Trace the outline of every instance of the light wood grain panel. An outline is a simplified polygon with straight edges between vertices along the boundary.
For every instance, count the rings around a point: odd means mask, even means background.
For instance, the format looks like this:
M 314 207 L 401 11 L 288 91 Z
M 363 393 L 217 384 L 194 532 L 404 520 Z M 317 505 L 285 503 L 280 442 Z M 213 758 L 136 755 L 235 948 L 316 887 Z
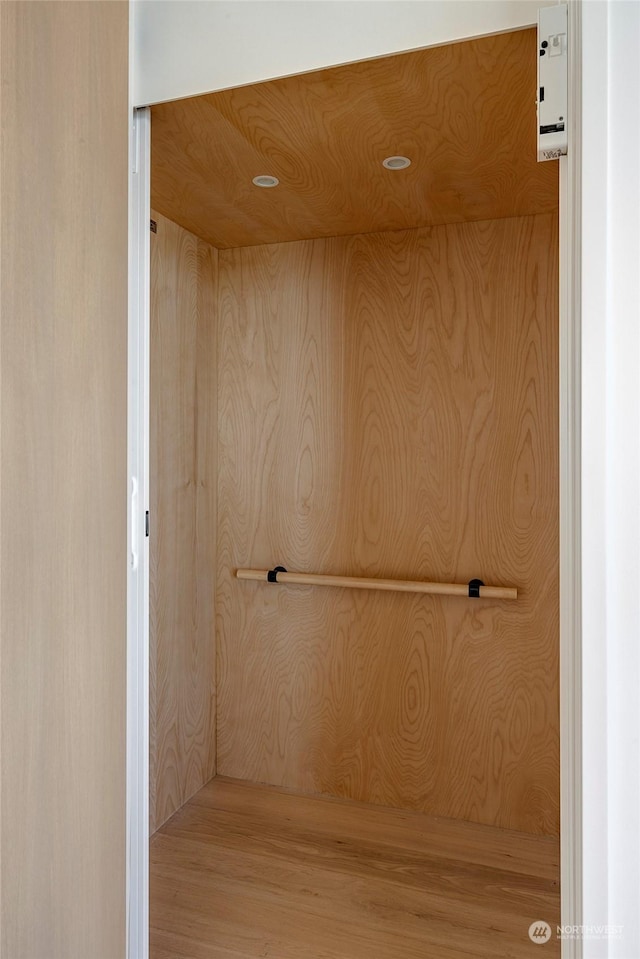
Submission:
M 1 441 L 1 754 L 1 956 L 6 959 L 114 959 L 125 954 L 125 818 L 127 312 L 128 8 L 126 3 L 0 3 L 2 84 Z
M 553 926 L 559 921 L 558 844 L 556 840 L 345 801 L 301 797 L 268 788 L 217 779 L 207 786 L 154 836 L 151 848 L 151 956 L 156 959 L 187 955 L 196 959 L 251 959 L 272 955 L 282 959 L 321 956 L 325 959 L 423 959 L 427 956 L 461 959 L 465 957 L 535 957 L 538 946 L 530 941 L 526 932 L 534 918 L 544 916 Z M 559 956 L 559 943 L 555 938 L 545 946 L 550 955 Z
M 558 831 L 557 248 L 555 217 L 540 216 L 228 251 L 220 253 L 218 623 L 218 772 L 231 776 L 550 835 Z M 273 586 L 235 580 L 235 568 L 279 565 L 303 571 L 428 580 L 506 582 L 518 587 L 517 603 Z
M 226 248 L 307 238 L 413 228 L 434 224 L 545 212 L 557 209 L 557 164 L 536 162 L 536 88 L 537 48 L 535 30 L 524 30 L 403 54 L 160 105 L 153 107 L 152 202 L 158 210 L 217 247 Z M 386 156 L 401 153 L 414 161 L 406 171 L 388 171 L 380 165 Z M 281 185 L 275 189 L 256 189 L 251 180 L 264 172 L 278 176 Z
M 216 456 L 216 338 L 215 315 L 217 251 L 158 214 L 153 214 L 157 222 L 157 234 L 151 233 L 151 501 L 152 533 L 150 543 L 150 668 L 150 818 L 152 832 L 215 774 L 215 644 L 213 614 L 214 607 Z

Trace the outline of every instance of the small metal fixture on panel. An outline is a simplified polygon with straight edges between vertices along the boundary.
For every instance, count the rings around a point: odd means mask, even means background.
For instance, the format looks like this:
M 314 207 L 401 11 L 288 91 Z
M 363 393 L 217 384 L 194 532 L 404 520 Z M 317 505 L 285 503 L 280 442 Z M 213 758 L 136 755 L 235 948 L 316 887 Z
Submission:
M 395 155 L 385 158 L 382 162 L 383 167 L 389 170 L 401 170 L 405 169 L 411 165 L 411 159 L 405 156 L 399 155 Z
M 538 161 L 553 160 L 567 154 L 567 146 L 568 60 L 568 15 L 566 3 L 542 8 L 538 12 L 538 95 L 537 112 L 538 134 Z
M 259 175 L 253 178 L 252 183 L 257 186 L 263 188 L 272 188 L 279 185 L 279 179 L 275 176 L 263 174 L 264 175 Z

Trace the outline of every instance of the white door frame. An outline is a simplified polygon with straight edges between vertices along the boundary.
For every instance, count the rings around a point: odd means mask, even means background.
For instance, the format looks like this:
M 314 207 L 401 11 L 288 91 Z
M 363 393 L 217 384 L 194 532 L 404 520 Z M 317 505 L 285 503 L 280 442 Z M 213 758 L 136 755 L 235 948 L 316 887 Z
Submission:
M 581 406 L 581 300 L 581 173 L 582 163 L 581 4 L 568 3 L 569 54 L 569 101 L 568 154 L 560 160 L 560 311 L 559 315 L 560 523 L 560 864 L 561 922 L 564 927 L 582 924 L 582 692 L 581 653 L 582 632 L 580 410 Z M 579 938 L 562 941 L 562 959 L 581 959 L 583 950 Z
M 606 942 L 585 938 L 584 956 L 630 959 L 640 956 L 640 638 L 640 278 L 640 2 L 588 0 L 581 4 L 582 30 L 581 195 L 580 247 L 574 257 L 582 263 L 580 321 L 582 368 L 581 412 L 582 586 L 581 668 L 583 709 L 581 729 L 582 779 L 582 922 L 612 926 Z
M 560 762 L 561 922 L 563 926 L 582 925 L 582 753 L 581 734 L 582 712 L 581 637 L 582 594 L 581 590 L 581 221 L 581 5 L 569 2 L 568 6 L 569 56 L 568 155 L 560 160 L 559 237 L 560 300 L 559 319 L 559 422 L 560 618 Z M 581 939 L 567 939 L 562 942 L 562 959 L 581 959 L 583 953 Z
M 561 829 L 562 924 L 574 926 L 582 922 L 582 794 L 581 529 L 581 202 L 581 63 L 580 2 L 569 2 L 571 126 L 569 132 L 569 156 L 560 161 L 560 648 Z M 129 364 L 129 416 L 130 480 L 138 478 L 138 499 L 129 505 L 130 555 L 138 543 L 138 567 L 129 569 L 128 659 L 127 884 L 127 959 L 148 959 L 149 779 L 148 757 L 149 723 L 148 539 L 144 537 L 144 516 L 148 508 L 149 402 L 149 290 L 150 110 L 135 111 L 136 162 L 132 169 L 130 265 L 132 273 L 130 301 Z M 584 951 L 580 939 L 568 939 L 562 942 L 563 959 L 581 959 Z
M 126 959 L 149 959 L 149 905 L 149 548 L 148 527 L 149 493 L 149 457 L 150 235 L 150 109 L 133 110 L 130 154 L 129 245 L 128 424 L 128 498 L 127 631 L 127 692 L 126 885 Z

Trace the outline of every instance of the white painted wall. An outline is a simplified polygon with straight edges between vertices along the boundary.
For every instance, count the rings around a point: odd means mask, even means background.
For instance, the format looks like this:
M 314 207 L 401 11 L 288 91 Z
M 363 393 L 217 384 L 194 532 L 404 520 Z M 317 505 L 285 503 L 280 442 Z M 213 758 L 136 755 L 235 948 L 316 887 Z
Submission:
M 640 956 L 640 57 L 640 2 L 588 0 L 583 4 L 582 235 L 582 459 L 583 783 L 583 922 L 588 925 L 623 925 L 621 938 L 585 939 L 584 958 L 633 959 Z
M 137 107 L 170 100 L 421 47 L 431 46 L 469 37 L 517 29 L 537 22 L 537 9 L 556 0 L 225 0 L 133 0 L 134 32 L 134 102 Z

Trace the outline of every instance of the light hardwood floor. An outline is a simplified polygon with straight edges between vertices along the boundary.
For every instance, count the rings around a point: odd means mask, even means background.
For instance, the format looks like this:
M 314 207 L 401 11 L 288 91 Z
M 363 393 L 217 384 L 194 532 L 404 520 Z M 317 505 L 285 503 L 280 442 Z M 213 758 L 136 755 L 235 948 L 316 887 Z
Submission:
M 559 853 L 557 840 L 349 801 L 311 797 L 219 777 L 208 784 L 151 838 L 151 959 L 404 959 L 458 959 L 462 957 L 557 957 L 561 954 L 555 935 L 543 947 L 528 940 L 528 928 L 535 920 L 547 920 L 554 930 L 559 920 Z

